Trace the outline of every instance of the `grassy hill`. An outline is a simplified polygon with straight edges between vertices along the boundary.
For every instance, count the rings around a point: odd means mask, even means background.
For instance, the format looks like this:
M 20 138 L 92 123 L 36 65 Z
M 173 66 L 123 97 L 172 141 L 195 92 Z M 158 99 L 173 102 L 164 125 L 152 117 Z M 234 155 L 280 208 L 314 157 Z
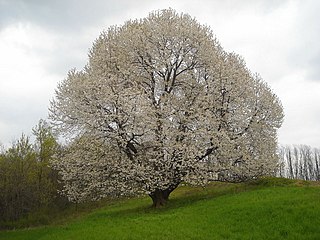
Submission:
M 264 179 L 243 184 L 213 183 L 205 188 L 183 186 L 174 191 L 171 197 L 170 202 L 164 209 L 150 209 L 151 202 L 150 198 L 136 198 L 110 202 L 106 206 L 65 223 L 30 229 L 7 231 L 0 231 L 0 239 L 13 240 L 42 239 L 154 239 L 262 239 L 320 239 L 320 187 L 317 183 L 280 179 Z

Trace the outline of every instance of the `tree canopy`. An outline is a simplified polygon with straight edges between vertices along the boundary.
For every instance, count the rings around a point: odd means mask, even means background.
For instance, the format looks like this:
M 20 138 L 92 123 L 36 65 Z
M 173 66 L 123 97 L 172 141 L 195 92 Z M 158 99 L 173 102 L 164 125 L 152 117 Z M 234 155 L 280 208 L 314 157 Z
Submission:
M 273 172 L 277 161 L 276 149 L 277 145 L 277 129 L 282 125 L 283 111 L 280 101 L 258 74 L 252 74 L 247 68 L 243 59 L 238 54 L 225 52 L 209 27 L 200 24 L 187 14 L 178 14 L 173 9 L 151 12 L 146 18 L 127 21 L 123 26 L 113 26 L 101 33 L 94 43 L 89 53 L 89 61 L 83 70 L 71 70 L 66 78 L 58 86 L 50 107 L 50 117 L 56 129 L 74 139 L 64 156 L 54 164 L 60 169 L 65 183 L 65 192 L 72 201 L 83 201 L 89 199 L 98 199 L 108 195 L 135 194 L 141 192 L 149 194 L 156 206 L 163 205 L 171 192 L 182 182 L 194 184 L 205 184 L 209 179 L 218 180 L 238 181 Z

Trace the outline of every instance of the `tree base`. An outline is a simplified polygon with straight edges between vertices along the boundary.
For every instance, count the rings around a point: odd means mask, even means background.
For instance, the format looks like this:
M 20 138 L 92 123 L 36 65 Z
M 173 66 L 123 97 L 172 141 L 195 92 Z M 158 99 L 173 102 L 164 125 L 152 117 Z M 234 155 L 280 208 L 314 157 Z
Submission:
M 169 198 L 169 194 L 164 190 L 160 190 L 158 189 L 153 192 L 154 193 L 149 194 L 153 202 L 152 207 L 157 208 L 159 208 L 165 206 Z
M 159 208 L 165 206 L 169 199 L 169 196 L 172 191 L 178 187 L 179 183 L 172 185 L 166 189 L 165 190 L 157 189 L 153 192 L 149 194 L 153 202 L 152 207 L 157 208 Z

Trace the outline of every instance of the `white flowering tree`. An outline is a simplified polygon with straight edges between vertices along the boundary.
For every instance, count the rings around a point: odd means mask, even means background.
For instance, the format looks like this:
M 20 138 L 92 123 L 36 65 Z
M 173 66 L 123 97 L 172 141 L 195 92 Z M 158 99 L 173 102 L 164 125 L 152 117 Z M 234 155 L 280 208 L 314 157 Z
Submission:
M 177 14 L 173 9 L 153 12 L 146 18 L 126 22 L 123 26 L 110 28 L 99 36 L 90 51 L 88 65 L 81 71 L 71 70 L 66 79 L 59 84 L 50 108 L 50 117 L 57 129 L 70 135 L 74 139 L 66 154 L 55 163 L 65 182 L 65 193 L 74 201 L 97 199 L 110 195 L 145 193 L 151 197 L 155 207 L 163 205 L 168 199 L 170 193 L 182 182 L 194 184 L 205 184 L 209 179 L 238 181 L 269 173 L 274 170 L 276 163 L 277 129 L 281 126 L 283 115 L 281 103 L 262 79 L 248 70 L 242 58 L 235 54 L 224 51 L 208 27 L 201 25 L 187 14 Z

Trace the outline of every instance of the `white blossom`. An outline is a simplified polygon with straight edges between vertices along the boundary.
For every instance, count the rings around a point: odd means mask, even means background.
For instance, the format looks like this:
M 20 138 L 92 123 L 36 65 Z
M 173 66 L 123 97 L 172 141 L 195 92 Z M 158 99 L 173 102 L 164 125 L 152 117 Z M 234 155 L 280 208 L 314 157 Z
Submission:
M 243 59 L 238 55 L 224 51 L 209 28 L 200 24 L 187 14 L 178 14 L 170 9 L 161 11 L 152 12 L 147 18 L 128 21 L 123 26 L 110 28 L 97 38 L 90 51 L 88 65 L 81 71 L 71 70 L 66 79 L 59 84 L 50 108 L 52 122 L 59 131 L 76 139 L 65 156 L 57 160 L 56 165 L 61 170 L 65 185 L 65 191 L 71 200 L 78 201 L 89 199 L 97 199 L 107 195 L 128 194 L 143 192 L 152 195 L 158 190 L 171 192 L 179 183 L 203 184 L 213 177 L 223 180 L 241 180 L 271 173 L 276 165 L 277 129 L 281 126 L 283 115 L 281 103 L 265 82 L 256 74 L 252 74 L 247 68 Z

